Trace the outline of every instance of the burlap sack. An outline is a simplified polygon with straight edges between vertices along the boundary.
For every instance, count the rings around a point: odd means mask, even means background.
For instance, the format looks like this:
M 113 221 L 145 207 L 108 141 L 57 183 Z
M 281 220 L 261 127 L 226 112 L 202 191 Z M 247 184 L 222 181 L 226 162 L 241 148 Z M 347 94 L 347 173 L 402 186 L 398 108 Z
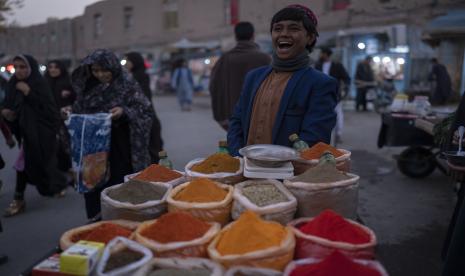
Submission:
M 207 269 L 211 271 L 211 276 L 222 276 L 224 272 L 223 267 L 217 263 L 207 259 L 201 258 L 158 258 L 154 259 L 134 274 L 134 276 L 146 276 L 150 274 L 155 268 L 166 268 L 189 269 L 193 269 L 198 268 L 203 269 Z
M 319 159 L 308 160 L 301 158 L 298 159 L 292 162 L 294 167 L 294 173 L 295 175 L 299 175 L 303 173 L 307 170 L 311 168 L 316 166 L 319 162 Z M 349 173 L 351 169 L 351 152 L 347 150 L 341 149 L 337 149 L 345 154 L 337 158 L 336 159 L 336 167 L 340 170 Z
M 179 171 L 175 170 L 177 172 L 181 174 L 182 174 L 182 176 L 176 179 L 166 182 L 150 182 L 153 183 L 160 183 L 174 187 L 186 182 L 186 177 L 184 172 Z M 124 176 L 124 181 L 127 182 L 139 174 L 141 172 L 136 172 L 138 173 L 131 174 Z
M 225 276 L 281 276 L 283 272 L 270 269 L 260 268 L 254 268 L 243 266 L 235 266 L 226 271 Z
M 227 224 L 231 219 L 231 211 L 233 200 L 233 192 L 234 188 L 232 186 L 223 184 L 216 182 L 218 186 L 228 191 L 228 193 L 224 199 L 224 200 L 218 202 L 202 203 L 192 203 L 188 202 L 178 201 L 174 199 L 177 194 L 190 184 L 190 182 L 186 182 L 173 189 L 170 193 L 167 198 L 168 208 L 168 212 L 182 211 L 190 213 L 193 216 L 204 221 L 211 222 L 218 222 L 223 226 Z
M 200 163 L 207 158 L 198 158 L 191 161 L 185 166 L 185 171 L 189 181 L 194 178 L 207 178 L 223 183 L 232 185 L 244 181 L 245 177 L 243 175 L 244 167 L 244 163 L 243 159 L 239 157 L 234 157 L 240 160 L 240 168 L 237 172 L 233 173 L 223 173 L 205 174 L 192 171 L 191 168 L 196 164 Z

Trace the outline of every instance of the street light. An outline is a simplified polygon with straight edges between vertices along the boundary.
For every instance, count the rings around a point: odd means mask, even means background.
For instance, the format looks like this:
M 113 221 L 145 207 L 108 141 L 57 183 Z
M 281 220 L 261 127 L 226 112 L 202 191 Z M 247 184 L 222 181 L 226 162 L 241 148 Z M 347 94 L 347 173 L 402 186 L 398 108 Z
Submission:
M 124 66 L 126 65 L 127 61 L 126 59 L 122 59 L 120 62 L 121 65 Z
M 391 63 L 391 58 L 386 56 L 387 57 L 383 57 L 382 62 L 385 64 L 389 63 L 390 61 Z
M 208 65 L 211 63 L 211 60 L 209 59 L 205 59 L 204 62 L 207 66 Z
M 397 58 L 396 62 L 400 65 L 404 65 L 405 63 L 405 59 L 400 57 L 401 58 Z
M 357 46 L 360 50 L 364 50 L 366 47 L 365 43 L 361 42 L 360 43 L 359 42 Z
M 6 71 L 6 67 L 5 66 L 1 66 L 3 67 L 0 67 L 0 72 L 2 72 L 2 73 Z
M 376 63 L 380 63 L 381 62 L 381 58 L 379 56 L 375 56 L 374 58 L 373 56 L 373 61 Z
M 44 65 L 40 65 L 40 69 L 42 72 L 46 71 L 47 67 Z

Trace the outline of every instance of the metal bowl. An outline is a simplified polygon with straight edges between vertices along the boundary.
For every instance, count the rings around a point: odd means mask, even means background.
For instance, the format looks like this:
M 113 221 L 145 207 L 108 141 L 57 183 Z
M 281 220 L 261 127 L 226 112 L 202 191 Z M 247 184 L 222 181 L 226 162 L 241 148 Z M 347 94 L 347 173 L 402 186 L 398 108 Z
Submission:
M 457 155 L 457 151 L 445 151 L 447 152 L 443 152 L 443 154 L 452 165 L 459 166 L 465 166 L 465 156 L 459 155 Z
M 294 160 L 298 159 L 300 155 L 297 151 L 291 148 L 277 145 L 263 144 L 259 144 L 255 145 L 251 145 L 240 149 L 239 152 L 241 155 L 245 157 L 253 163 L 259 166 L 270 167 L 280 167 L 285 163 Z

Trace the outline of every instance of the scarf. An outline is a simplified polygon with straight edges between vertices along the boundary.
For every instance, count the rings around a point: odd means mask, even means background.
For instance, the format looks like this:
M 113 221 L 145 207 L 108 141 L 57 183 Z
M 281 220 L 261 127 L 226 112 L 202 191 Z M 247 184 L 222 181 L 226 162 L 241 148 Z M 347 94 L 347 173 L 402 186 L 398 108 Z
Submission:
M 286 60 L 280 59 L 275 52 L 273 52 L 272 57 L 272 66 L 275 71 L 288 72 L 292 72 L 309 66 L 310 59 L 307 51 L 304 51 L 304 52 L 292 59 Z

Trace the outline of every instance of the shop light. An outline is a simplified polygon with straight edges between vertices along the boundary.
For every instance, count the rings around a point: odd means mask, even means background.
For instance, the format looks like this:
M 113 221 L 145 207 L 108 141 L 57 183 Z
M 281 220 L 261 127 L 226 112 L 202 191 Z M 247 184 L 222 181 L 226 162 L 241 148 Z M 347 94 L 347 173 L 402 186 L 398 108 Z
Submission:
M 15 72 L 15 70 L 14 65 L 10 64 L 6 66 L 6 71 L 10 72 L 12 74 L 16 73 Z
M 11 74 L 14 74 L 15 72 L 15 68 L 12 68 L 10 71 Z
M 381 58 L 379 56 L 375 56 L 374 58 L 373 56 L 373 61 L 376 63 L 380 63 L 381 62 Z
M 385 64 L 389 63 L 390 61 L 391 63 L 391 58 L 387 56 L 385 57 L 383 57 L 382 62 Z
M 1 68 L 0 66 L 0 72 L 2 72 L 2 73 L 6 71 L 6 67 L 2 66 Z
M 362 42 L 358 43 L 357 47 L 361 50 L 364 50 L 366 48 L 366 44 Z
M 405 63 L 405 59 L 400 57 L 401 58 L 397 58 L 396 62 L 400 65 L 404 65 Z
M 126 65 L 127 61 L 126 59 L 122 59 L 120 62 L 121 65 L 124 66 Z
M 211 63 L 211 60 L 209 59 L 205 59 L 204 62 L 207 66 L 208 65 Z
M 45 65 L 40 65 L 40 70 L 43 72 L 45 72 L 47 68 Z

